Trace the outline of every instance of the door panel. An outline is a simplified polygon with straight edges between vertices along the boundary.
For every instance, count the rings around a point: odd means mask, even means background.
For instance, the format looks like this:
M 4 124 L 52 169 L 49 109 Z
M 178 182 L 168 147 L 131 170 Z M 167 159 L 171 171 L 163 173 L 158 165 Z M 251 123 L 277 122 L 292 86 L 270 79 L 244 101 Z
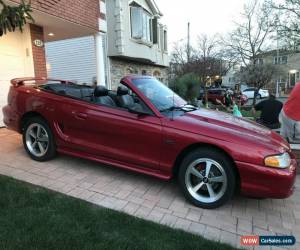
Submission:
M 69 146 L 81 151 L 108 158 L 149 168 L 158 168 L 159 164 L 160 152 L 162 140 L 161 123 L 159 118 L 152 116 L 140 116 L 130 113 L 126 110 L 106 107 L 74 100 L 70 99 L 70 102 L 61 107 L 63 118 L 63 128 L 64 132 L 69 138 L 70 142 Z

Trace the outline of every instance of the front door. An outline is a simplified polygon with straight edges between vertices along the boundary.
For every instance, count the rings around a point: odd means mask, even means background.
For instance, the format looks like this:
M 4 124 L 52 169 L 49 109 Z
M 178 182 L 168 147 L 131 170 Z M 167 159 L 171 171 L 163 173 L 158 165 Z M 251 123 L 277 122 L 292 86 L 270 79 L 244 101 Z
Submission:
M 294 73 L 290 73 L 290 87 L 294 87 L 296 82 L 296 74 Z

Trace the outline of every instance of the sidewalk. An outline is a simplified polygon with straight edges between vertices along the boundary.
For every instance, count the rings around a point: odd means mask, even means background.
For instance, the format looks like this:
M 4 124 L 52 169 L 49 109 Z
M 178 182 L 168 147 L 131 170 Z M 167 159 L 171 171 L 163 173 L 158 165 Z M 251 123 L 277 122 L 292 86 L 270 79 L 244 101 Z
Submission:
M 21 140 L 21 136 L 5 129 L 0 129 L 0 174 L 5 175 L 37 185 L 44 187 L 106 207 L 120 211 L 142 218 L 204 236 L 206 238 L 227 243 L 240 248 L 240 235 L 294 235 L 299 241 L 300 237 L 300 175 L 297 175 L 296 189 L 293 196 L 284 200 L 260 199 L 251 199 L 238 196 L 223 207 L 213 210 L 206 210 L 198 208 L 190 204 L 184 199 L 176 181 L 166 182 L 150 177 L 98 164 L 93 162 L 60 155 L 52 161 L 43 163 L 32 161 L 25 152 Z M 296 247 L 288 249 L 300 249 L 300 245 L 298 242 Z M 262 249 L 271 249 L 267 246 Z

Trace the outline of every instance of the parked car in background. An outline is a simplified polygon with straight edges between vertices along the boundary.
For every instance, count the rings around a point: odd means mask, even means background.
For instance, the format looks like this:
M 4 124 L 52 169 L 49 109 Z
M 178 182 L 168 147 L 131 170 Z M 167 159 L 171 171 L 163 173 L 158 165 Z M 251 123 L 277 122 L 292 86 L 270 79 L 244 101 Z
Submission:
M 229 91 L 230 94 L 233 95 L 233 91 L 231 90 L 227 90 L 223 88 L 218 88 L 214 89 L 208 89 L 208 101 L 212 102 L 214 104 L 218 104 L 217 100 L 221 101 L 225 106 L 225 95 L 226 91 Z M 248 100 L 247 96 L 243 95 L 242 94 L 240 98 L 241 102 L 241 106 L 242 105 L 246 104 Z
M 7 127 L 22 134 L 24 147 L 30 157 L 37 161 L 46 161 L 55 157 L 57 152 L 87 159 L 157 177 L 166 180 L 176 177 L 185 197 L 195 205 L 204 208 L 215 208 L 227 202 L 233 195 L 235 191 L 254 197 L 284 198 L 293 194 L 297 163 L 288 143 L 273 131 L 249 121 L 226 113 L 193 107 L 163 84 L 154 78 L 147 76 L 129 76 L 122 79 L 116 91 L 110 91 L 103 86 L 92 87 L 79 85 L 66 81 L 57 81 L 41 78 L 13 79 L 8 96 L 8 104 L 3 108 L 4 122 Z
M 243 89 L 242 94 L 248 97 L 249 98 L 253 99 L 254 97 L 255 92 L 255 88 L 248 88 L 244 90 Z M 257 97 L 258 99 L 267 98 L 269 97 L 269 91 L 264 89 L 260 89 L 257 95 Z

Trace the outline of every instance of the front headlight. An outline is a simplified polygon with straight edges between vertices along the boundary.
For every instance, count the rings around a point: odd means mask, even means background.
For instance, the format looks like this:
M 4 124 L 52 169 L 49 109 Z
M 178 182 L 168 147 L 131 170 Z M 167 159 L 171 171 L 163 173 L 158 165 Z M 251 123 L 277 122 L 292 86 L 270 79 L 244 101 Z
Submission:
M 291 163 L 291 159 L 289 154 L 287 153 L 283 153 L 285 154 L 270 156 L 265 158 L 264 162 L 266 166 L 270 167 L 279 168 L 287 168 L 289 167 Z

